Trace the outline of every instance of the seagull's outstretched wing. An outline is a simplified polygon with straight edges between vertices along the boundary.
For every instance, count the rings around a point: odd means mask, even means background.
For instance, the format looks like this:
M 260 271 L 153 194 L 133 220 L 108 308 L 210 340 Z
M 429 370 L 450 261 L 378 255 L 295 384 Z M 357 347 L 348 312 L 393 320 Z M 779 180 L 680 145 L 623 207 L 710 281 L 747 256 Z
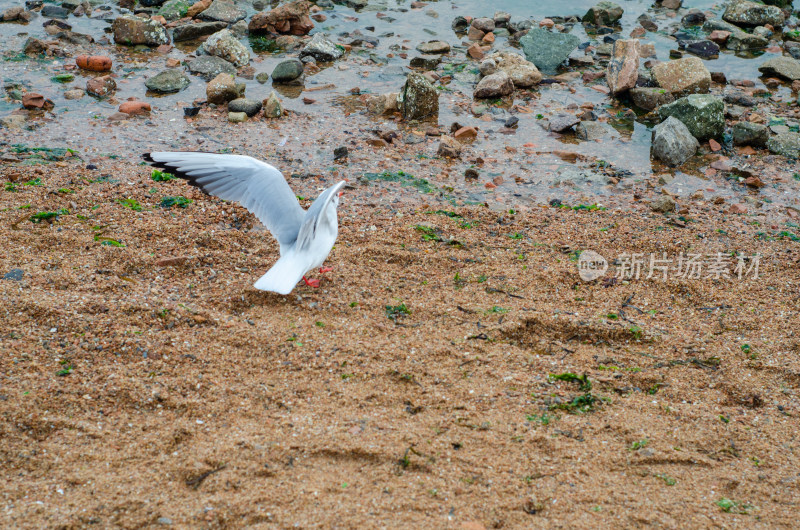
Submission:
M 305 219 L 298 233 L 296 246 L 300 250 L 304 250 L 310 248 L 311 243 L 314 239 L 316 232 L 322 216 L 331 200 L 339 193 L 339 191 L 347 182 L 341 181 L 336 184 L 324 190 L 312 204 L 306 212 Z
M 305 211 L 301 208 L 295 195 L 280 172 L 272 166 L 247 156 L 196 152 L 152 152 L 144 154 L 143 158 L 154 165 L 187 180 L 207 194 L 213 195 L 225 200 L 238 202 L 257 217 L 278 241 L 281 247 L 281 254 L 296 241 L 305 216 Z

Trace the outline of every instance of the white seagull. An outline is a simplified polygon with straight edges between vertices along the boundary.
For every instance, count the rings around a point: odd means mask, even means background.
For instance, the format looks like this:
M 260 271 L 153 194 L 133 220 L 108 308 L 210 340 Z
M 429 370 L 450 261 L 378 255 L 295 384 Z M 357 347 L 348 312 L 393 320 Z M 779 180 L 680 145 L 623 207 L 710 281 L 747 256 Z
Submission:
M 319 280 L 305 278 L 308 272 L 323 265 L 335 242 L 338 234 L 337 206 L 345 181 L 341 181 L 323 191 L 305 212 L 279 170 L 270 165 L 248 156 L 194 152 L 149 152 L 142 157 L 154 166 L 168 171 L 200 188 L 204 193 L 239 203 L 258 218 L 274 236 L 280 245 L 280 259 L 253 286 L 258 289 L 288 295 L 301 279 L 309 286 L 319 287 Z M 332 268 L 319 268 L 320 273 L 329 272 Z

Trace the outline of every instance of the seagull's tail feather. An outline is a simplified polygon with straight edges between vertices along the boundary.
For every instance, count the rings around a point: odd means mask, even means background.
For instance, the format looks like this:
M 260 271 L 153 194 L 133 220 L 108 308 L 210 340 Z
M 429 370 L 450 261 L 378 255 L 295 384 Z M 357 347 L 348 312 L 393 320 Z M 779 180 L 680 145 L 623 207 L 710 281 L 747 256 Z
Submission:
M 305 264 L 299 262 L 295 254 L 290 252 L 279 259 L 268 272 L 259 279 L 254 285 L 255 289 L 274 292 L 281 294 L 289 294 L 302 278 L 306 271 Z

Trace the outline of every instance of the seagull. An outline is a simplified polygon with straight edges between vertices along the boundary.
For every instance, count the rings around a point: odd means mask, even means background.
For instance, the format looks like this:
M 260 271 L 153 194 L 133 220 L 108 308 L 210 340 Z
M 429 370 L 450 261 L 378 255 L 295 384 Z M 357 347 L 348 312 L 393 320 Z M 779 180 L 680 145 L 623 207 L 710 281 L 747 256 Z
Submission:
M 253 285 L 256 289 L 288 295 L 301 279 L 310 287 L 319 287 L 319 279 L 306 279 L 307 272 L 319 267 L 319 273 L 331 272 L 332 268 L 322 266 L 336 240 L 338 233 L 337 207 L 345 181 L 341 181 L 323 191 L 307 210 L 303 210 L 280 171 L 268 164 L 248 156 L 199 152 L 152 152 L 143 154 L 143 158 L 155 167 L 166 170 L 196 186 L 205 193 L 230 201 L 236 201 L 258 218 L 272 234 L 280 245 L 280 259 Z

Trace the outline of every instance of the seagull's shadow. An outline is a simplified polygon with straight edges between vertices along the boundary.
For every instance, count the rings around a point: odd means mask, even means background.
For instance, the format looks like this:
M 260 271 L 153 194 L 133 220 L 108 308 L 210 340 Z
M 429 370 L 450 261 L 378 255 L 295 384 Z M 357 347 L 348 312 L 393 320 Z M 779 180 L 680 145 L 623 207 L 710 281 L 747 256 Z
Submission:
M 296 293 L 297 289 L 286 295 L 284 295 L 268 291 L 263 291 L 253 288 L 251 288 L 243 292 L 241 296 L 232 300 L 231 309 L 235 311 L 241 311 L 256 306 L 263 307 L 291 305 L 297 305 L 302 303 L 303 301 L 297 299 Z M 308 294 L 305 293 L 298 293 L 303 295 L 304 300 Z

